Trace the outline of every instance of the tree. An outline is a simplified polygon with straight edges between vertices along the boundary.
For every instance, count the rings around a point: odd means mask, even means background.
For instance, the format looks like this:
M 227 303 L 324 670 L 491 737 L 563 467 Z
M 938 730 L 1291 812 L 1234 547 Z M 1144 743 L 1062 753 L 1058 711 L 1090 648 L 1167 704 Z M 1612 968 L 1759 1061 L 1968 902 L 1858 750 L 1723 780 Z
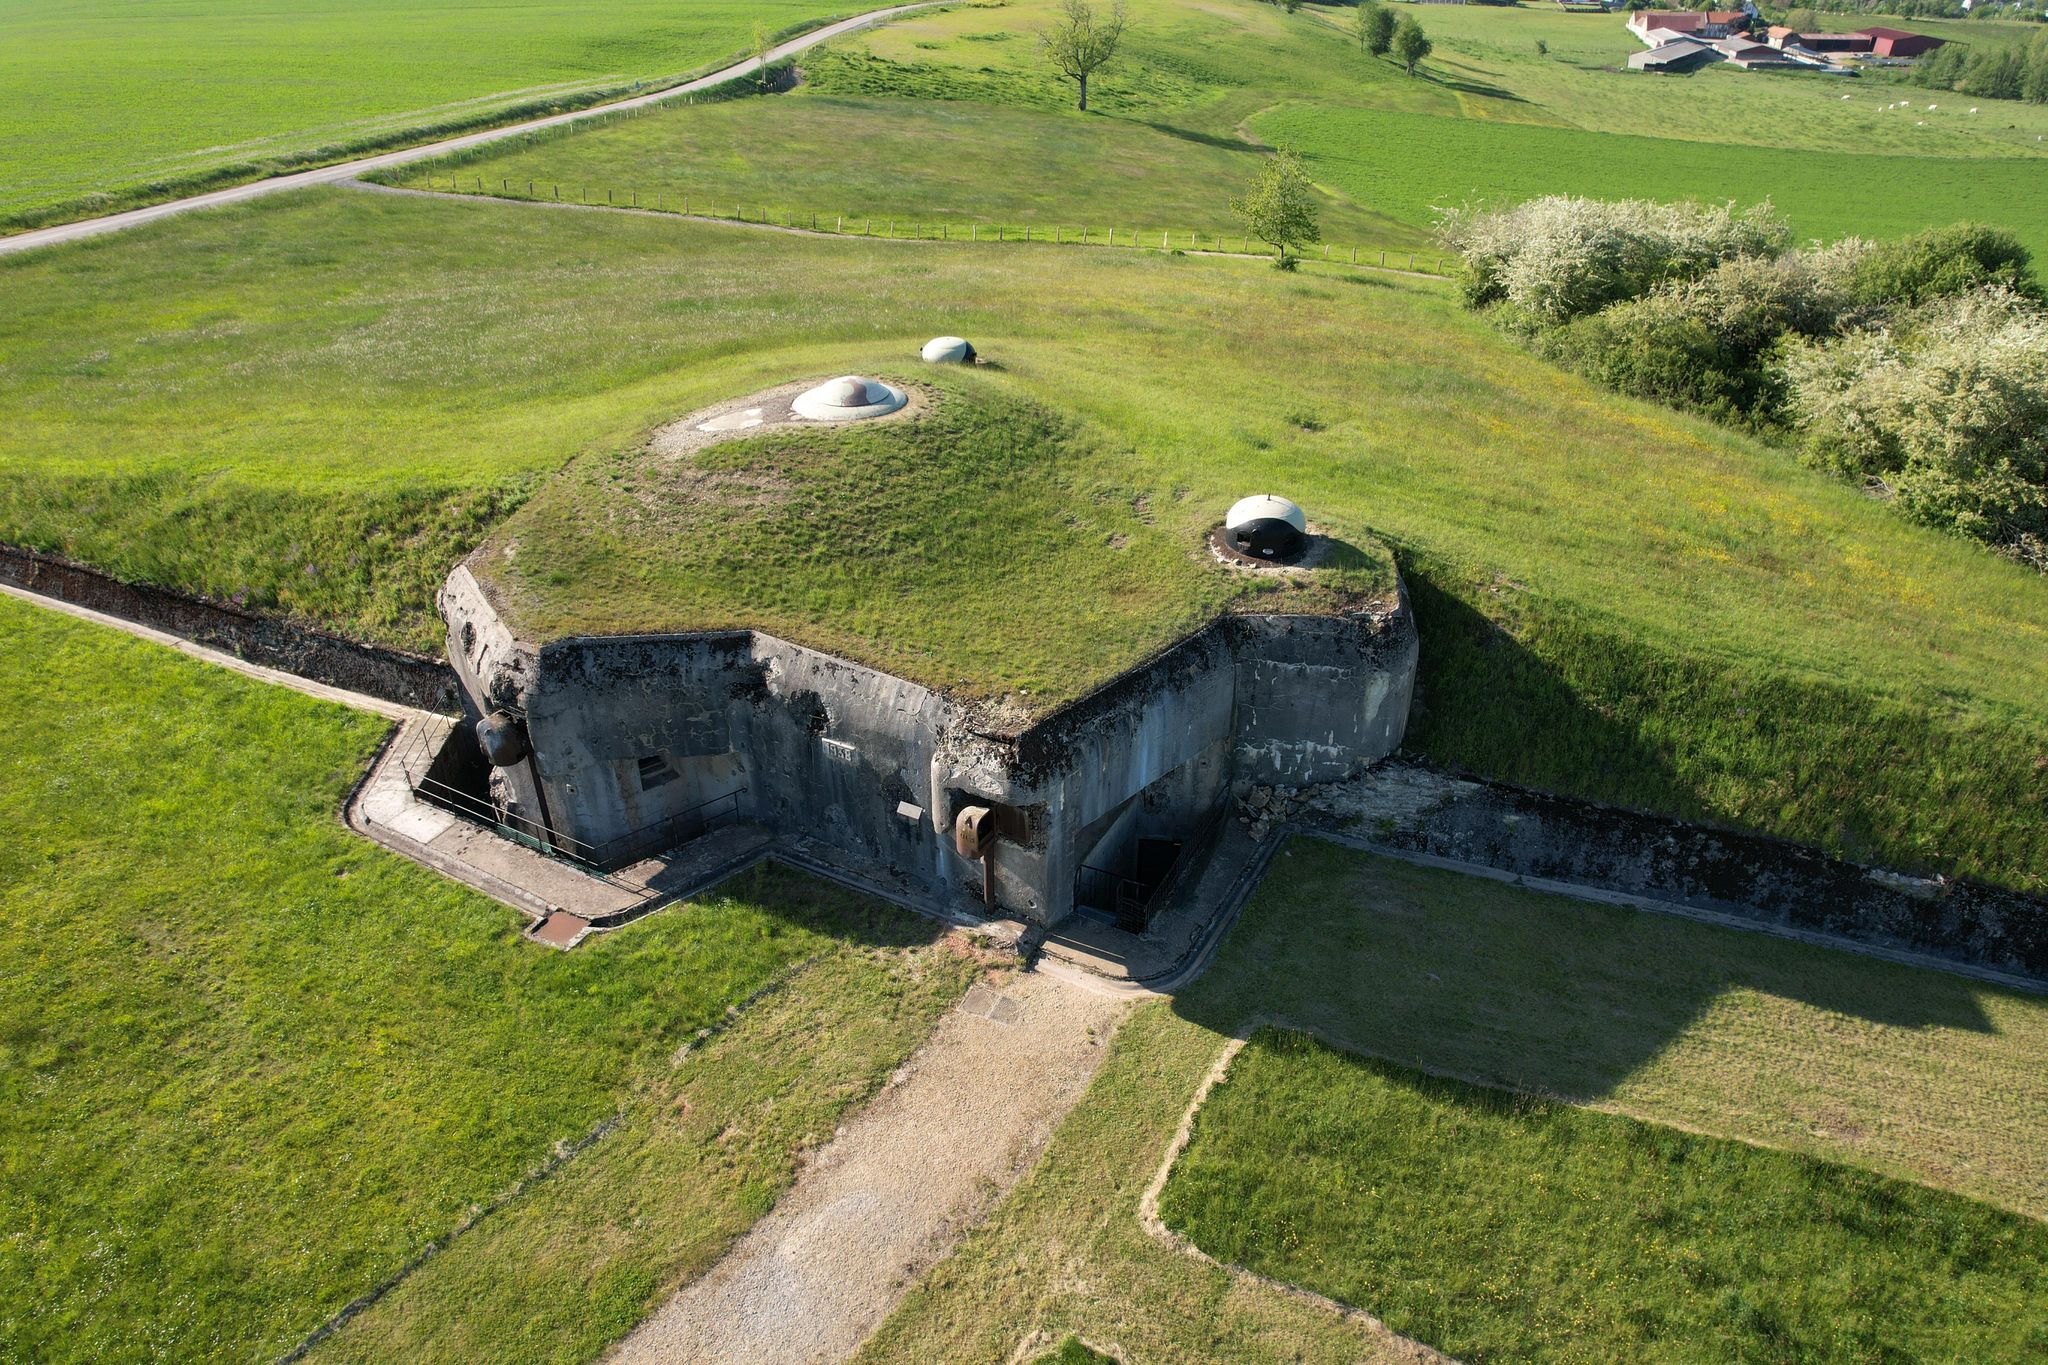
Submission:
M 1356 23 L 1362 46 L 1372 56 L 1383 56 L 1389 51 L 1397 24 L 1395 15 L 1383 5 L 1366 0 L 1359 7 Z
M 1276 247 L 1276 267 L 1283 269 L 1293 269 L 1295 247 L 1320 241 L 1314 187 L 1296 153 L 1283 149 L 1264 162 L 1244 197 L 1231 201 L 1230 209 L 1244 220 L 1249 234 Z
M 1063 0 L 1060 16 L 1050 29 L 1040 35 L 1041 46 L 1048 59 L 1064 77 L 1077 83 L 1079 91 L 1079 109 L 1087 110 L 1087 89 L 1090 76 L 1114 57 L 1127 25 L 1127 13 L 1123 0 L 1117 0 L 1108 18 L 1099 20 L 1089 0 Z
M 771 81 L 769 55 L 774 46 L 774 36 L 765 24 L 757 22 L 753 26 L 753 39 L 754 55 L 758 64 L 756 75 L 757 82 L 763 90 L 768 89 Z
M 1409 76 L 1415 75 L 1419 63 L 1431 53 L 1433 46 L 1421 27 L 1412 16 L 1402 16 L 1398 22 L 1392 35 L 1391 50 Z

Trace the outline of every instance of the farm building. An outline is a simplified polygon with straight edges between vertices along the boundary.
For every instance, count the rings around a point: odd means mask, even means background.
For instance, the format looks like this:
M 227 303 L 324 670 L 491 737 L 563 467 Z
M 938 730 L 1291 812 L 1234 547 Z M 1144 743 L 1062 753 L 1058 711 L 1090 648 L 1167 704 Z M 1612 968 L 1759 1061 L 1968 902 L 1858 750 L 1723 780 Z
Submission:
M 1708 44 L 1688 38 L 1680 38 L 1629 56 L 1626 63 L 1631 70 L 1671 74 L 1689 72 L 1722 60 L 1722 55 Z
M 1750 19 L 1744 11 L 1662 12 L 1644 10 L 1633 13 L 1627 22 L 1629 30 L 1648 46 L 1653 48 L 1678 37 L 1705 39 L 1720 38 L 1746 30 Z
M 1903 59 L 1915 58 L 1944 45 L 1944 39 L 1886 27 L 1873 27 L 1860 30 L 1859 35 L 1868 37 L 1872 41 L 1871 53 L 1880 58 Z

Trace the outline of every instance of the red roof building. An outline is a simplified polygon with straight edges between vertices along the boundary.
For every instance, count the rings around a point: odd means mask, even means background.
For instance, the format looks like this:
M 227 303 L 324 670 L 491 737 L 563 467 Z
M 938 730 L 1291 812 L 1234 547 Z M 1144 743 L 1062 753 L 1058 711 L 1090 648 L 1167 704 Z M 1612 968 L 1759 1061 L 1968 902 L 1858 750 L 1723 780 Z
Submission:
M 1858 31 L 1860 35 L 1871 38 L 1873 55 L 1888 58 L 1915 58 L 1945 44 L 1944 39 L 1886 27 L 1870 27 Z
M 1627 22 L 1630 29 L 1643 41 L 1653 47 L 1674 37 L 1687 36 L 1706 38 L 1722 37 L 1746 27 L 1747 17 L 1743 11 L 1671 12 L 1641 10 L 1633 13 Z

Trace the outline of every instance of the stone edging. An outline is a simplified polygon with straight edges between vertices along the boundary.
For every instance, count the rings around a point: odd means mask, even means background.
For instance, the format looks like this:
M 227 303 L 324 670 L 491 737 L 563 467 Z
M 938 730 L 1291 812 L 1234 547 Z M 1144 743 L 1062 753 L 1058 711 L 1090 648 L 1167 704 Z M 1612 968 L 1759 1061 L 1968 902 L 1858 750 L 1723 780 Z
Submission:
M 1215 1258 L 1166 1225 L 1159 1213 L 1159 1201 L 1174 1166 L 1188 1145 L 1196 1115 L 1254 1033 L 1264 1027 L 1291 1028 L 1297 1027 L 1266 1016 L 1256 1016 L 1244 1023 L 1224 1044 L 1197 1087 L 1157 1169 L 1140 1198 L 1137 1215 L 1141 1226 L 1150 1237 L 1179 1253 L 1229 1274 L 1234 1280 L 1315 1306 L 1410 1349 L 1412 1360 L 1452 1365 L 1451 1359 L 1390 1329 L 1382 1320 L 1364 1310 L 1304 1288 L 1252 1272 L 1245 1267 Z

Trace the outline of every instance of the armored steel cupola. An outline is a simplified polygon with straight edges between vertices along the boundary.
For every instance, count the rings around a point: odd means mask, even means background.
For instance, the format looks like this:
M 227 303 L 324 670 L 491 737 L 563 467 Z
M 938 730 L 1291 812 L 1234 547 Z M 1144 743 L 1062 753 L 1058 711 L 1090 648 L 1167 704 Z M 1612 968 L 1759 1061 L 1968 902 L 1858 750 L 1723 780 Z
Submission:
M 1230 547 L 1246 557 L 1277 563 L 1290 563 L 1300 557 L 1306 545 L 1306 519 L 1302 509 L 1289 499 L 1268 493 L 1243 498 L 1231 506 L 1225 520 L 1225 536 Z
M 798 416 L 818 421 L 851 421 L 881 416 L 901 409 L 909 401 L 905 391 L 881 381 L 855 376 L 841 376 L 804 393 L 794 400 L 792 407 Z

